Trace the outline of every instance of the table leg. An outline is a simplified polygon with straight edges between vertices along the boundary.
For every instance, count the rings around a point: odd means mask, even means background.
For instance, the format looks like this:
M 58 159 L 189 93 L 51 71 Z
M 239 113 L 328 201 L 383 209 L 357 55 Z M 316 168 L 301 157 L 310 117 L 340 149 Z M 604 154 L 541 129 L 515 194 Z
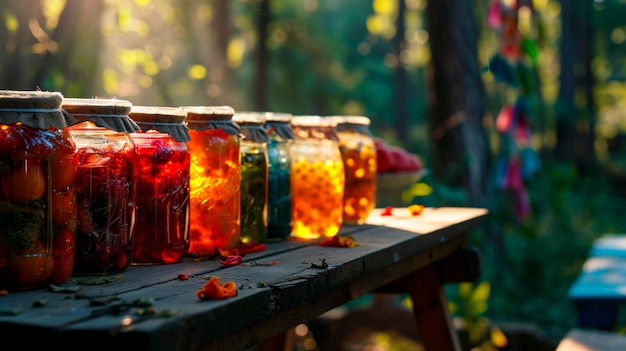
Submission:
M 295 330 L 292 328 L 282 333 L 278 334 L 263 341 L 256 345 L 256 351 L 290 351 L 294 349 L 295 334 Z
M 435 265 L 430 265 L 413 273 L 406 282 L 408 286 L 408 290 L 413 304 L 413 310 L 416 320 L 419 332 L 426 350 L 448 351 L 449 350 L 461 350 L 459 339 L 448 310 L 447 301 Z

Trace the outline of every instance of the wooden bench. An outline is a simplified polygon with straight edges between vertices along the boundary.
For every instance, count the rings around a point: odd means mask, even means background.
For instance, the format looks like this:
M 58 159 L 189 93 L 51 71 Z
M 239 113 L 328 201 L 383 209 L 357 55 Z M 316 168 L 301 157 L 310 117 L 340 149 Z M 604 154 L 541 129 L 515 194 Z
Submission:
M 558 345 L 556 351 L 621 351 L 626 350 L 626 336 L 606 331 L 581 329 L 572 329 Z
M 588 258 L 585 262 L 579 275 L 567 294 L 576 308 L 578 326 L 582 328 L 590 328 L 610 330 L 615 327 L 618 320 L 619 307 L 626 304 L 626 234 L 613 234 L 603 236 L 594 242 Z
M 408 293 L 413 303 L 413 314 L 426 350 L 460 350 L 460 344 L 447 309 L 447 303 L 441 284 L 465 275 L 467 268 L 478 265 L 475 255 L 465 249 L 469 241 L 469 231 L 477 226 L 487 215 L 487 210 L 472 208 L 428 208 L 419 216 L 409 216 L 407 208 L 396 208 L 392 217 L 380 216 L 382 209 L 377 209 L 364 226 L 343 226 L 340 234 L 353 236 L 360 245 L 352 248 L 324 247 L 316 241 L 290 240 L 269 244 L 266 251 L 245 255 L 244 265 L 224 267 L 214 260 L 197 262 L 187 259 L 175 264 L 155 266 L 131 266 L 113 282 L 101 285 L 79 285 L 81 291 L 70 293 L 56 293 L 45 289 L 11 292 L 0 300 L 0 341 L 0 350 L 88 350 L 93 351 L 244 350 L 257 344 L 257 350 L 282 350 L 292 328 L 363 295 L 377 291 Z M 207 276 L 217 276 L 221 282 L 234 281 L 238 288 L 238 296 L 224 300 L 198 301 L 195 292 L 205 284 Z M 151 303 L 150 314 L 135 305 L 143 301 Z M 82 277 L 76 277 L 62 286 L 75 286 Z M 32 303 L 47 301 L 44 306 L 36 307 Z M 188 275 L 188 280 L 177 279 L 179 274 Z M 326 265 L 313 268 L 312 263 L 320 265 L 323 258 Z M 22 311 L 12 316 L 5 311 Z

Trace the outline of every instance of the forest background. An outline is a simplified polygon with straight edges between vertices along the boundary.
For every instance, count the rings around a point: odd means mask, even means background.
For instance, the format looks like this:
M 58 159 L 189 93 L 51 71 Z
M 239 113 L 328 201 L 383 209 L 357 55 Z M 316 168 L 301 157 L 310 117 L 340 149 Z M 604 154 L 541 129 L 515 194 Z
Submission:
M 489 221 L 473 234 L 473 244 L 479 248 L 483 262 L 483 277 L 472 287 L 449 291 L 454 313 L 475 320 L 531 322 L 550 338 L 557 339 L 576 323 L 566 292 L 579 272 L 594 239 L 603 234 L 624 231 L 626 164 L 624 131 L 626 127 L 626 24 L 622 20 L 626 11 L 626 0 L 494 0 L 4 0 L 0 2 L 0 89 L 60 91 L 65 97 L 118 97 L 139 105 L 173 106 L 194 105 L 229 105 L 240 111 L 271 111 L 321 115 L 352 114 L 370 116 L 374 135 L 420 155 L 430 172 L 405 192 L 406 201 L 434 206 L 480 206 L 490 209 Z

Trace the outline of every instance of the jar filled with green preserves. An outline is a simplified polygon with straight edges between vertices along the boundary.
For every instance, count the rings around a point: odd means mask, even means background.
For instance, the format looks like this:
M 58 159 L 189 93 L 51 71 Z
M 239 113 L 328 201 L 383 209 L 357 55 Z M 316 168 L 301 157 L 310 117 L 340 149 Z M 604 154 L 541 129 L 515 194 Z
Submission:
M 260 113 L 247 112 L 234 114 L 233 119 L 240 127 L 243 137 L 240 148 L 241 170 L 241 242 L 246 244 L 261 243 L 267 241 L 268 211 L 268 160 L 267 145 L 269 138 L 264 127 L 265 119 L 264 114 Z
M 292 200 L 291 183 L 290 179 L 291 175 L 291 152 L 290 150 L 293 139 L 293 131 L 291 125 L 292 115 L 287 113 L 268 113 L 264 114 L 266 119 L 265 127 L 269 137 L 269 141 L 267 146 L 268 152 L 269 167 L 268 192 L 268 230 L 267 241 L 282 241 L 289 237 L 292 231 Z

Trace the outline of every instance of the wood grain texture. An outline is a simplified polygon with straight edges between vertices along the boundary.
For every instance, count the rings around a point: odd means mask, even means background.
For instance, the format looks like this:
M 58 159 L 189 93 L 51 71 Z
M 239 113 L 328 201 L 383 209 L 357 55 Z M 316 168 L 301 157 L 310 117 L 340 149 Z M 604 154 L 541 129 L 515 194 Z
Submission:
M 427 209 L 420 217 L 401 217 L 402 209 L 398 209 L 398 218 L 372 215 L 372 224 L 343 227 L 340 235 L 352 235 L 360 245 L 353 248 L 323 247 L 316 241 L 290 240 L 269 244 L 266 251 L 245 255 L 244 265 L 225 268 L 215 261 L 195 262 L 189 259 L 170 265 L 129 267 L 116 282 L 103 285 L 83 286 L 77 294 L 52 293 L 46 289 L 12 292 L 0 299 L 0 310 L 21 306 L 22 312 L 16 315 L 0 315 L 0 350 L 16 350 L 28 347 L 52 350 L 84 350 L 86 346 L 91 350 L 241 350 L 294 327 L 350 300 L 372 291 L 453 254 L 467 244 L 469 230 L 475 227 L 488 213 L 484 209 L 462 208 Z M 227 300 L 199 301 L 195 295 L 209 276 L 217 276 L 221 282 L 234 281 L 238 287 L 238 296 Z M 148 298 L 153 299 L 156 311 L 176 310 L 176 315 L 166 318 L 136 314 L 136 307 L 119 313 L 103 313 L 113 305 Z M 89 298 L 114 299 L 104 306 L 91 306 Z M 327 269 L 311 268 L 311 263 L 319 263 L 322 258 L 329 264 Z M 48 299 L 47 307 L 32 307 L 33 300 Z M 74 277 L 63 286 L 76 284 L 82 277 Z M 177 274 L 188 274 L 189 280 L 178 280 Z M 255 264 L 273 261 L 279 262 L 269 266 Z

